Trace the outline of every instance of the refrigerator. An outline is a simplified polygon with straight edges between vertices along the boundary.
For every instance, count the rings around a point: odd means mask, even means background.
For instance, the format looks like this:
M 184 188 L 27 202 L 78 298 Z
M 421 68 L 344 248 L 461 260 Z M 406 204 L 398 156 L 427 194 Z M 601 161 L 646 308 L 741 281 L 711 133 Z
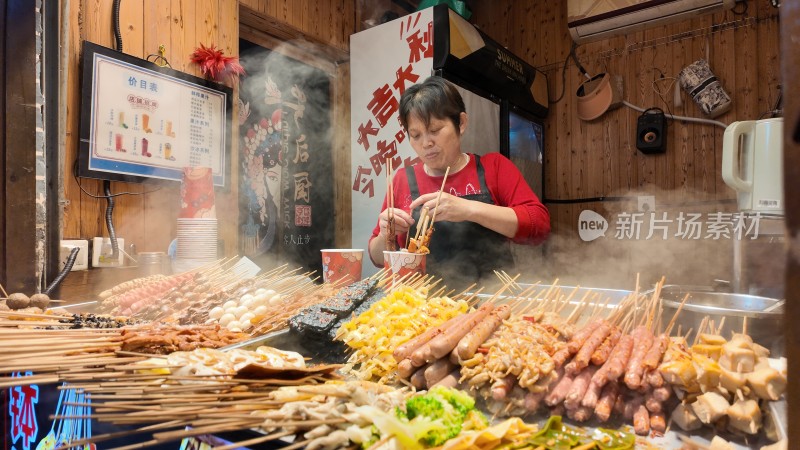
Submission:
M 547 81 L 544 74 L 507 50 L 445 5 L 437 5 L 351 35 L 351 115 L 352 247 L 366 249 L 373 229 L 376 225 L 387 187 L 386 169 L 390 161 L 397 171 L 418 161 L 398 119 L 399 100 L 406 87 L 419 82 L 432 75 L 439 75 L 453 83 L 464 98 L 469 124 L 462 140 L 462 150 L 480 155 L 491 152 L 499 152 L 510 158 L 518 167 L 539 198 L 543 199 L 544 121 L 548 111 Z M 364 264 L 364 277 L 378 270 L 370 264 Z

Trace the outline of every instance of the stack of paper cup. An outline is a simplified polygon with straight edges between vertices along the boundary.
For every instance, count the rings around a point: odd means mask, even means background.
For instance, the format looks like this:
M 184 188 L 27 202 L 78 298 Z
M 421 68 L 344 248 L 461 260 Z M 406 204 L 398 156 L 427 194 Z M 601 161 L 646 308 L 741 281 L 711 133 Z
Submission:
M 173 271 L 177 273 L 195 268 L 217 259 L 218 231 L 217 219 L 177 218 L 177 245 L 175 257 L 173 264 Z
M 177 245 L 175 257 L 173 264 L 173 272 L 178 273 L 199 267 L 217 259 L 218 223 L 215 212 L 215 203 L 214 189 L 211 169 L 206 167 L 186 167 L 184 171 L 181 189 L 181 207 L 177 220 Z

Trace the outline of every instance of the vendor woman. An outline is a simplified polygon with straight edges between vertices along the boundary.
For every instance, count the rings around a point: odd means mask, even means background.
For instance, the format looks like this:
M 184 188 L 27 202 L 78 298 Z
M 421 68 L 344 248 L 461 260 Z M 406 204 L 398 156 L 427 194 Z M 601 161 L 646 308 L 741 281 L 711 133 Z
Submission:
M 450 168 L 439 204 L 427 262 L 427 272 L 443 277 L 452 286 L 451 278 L 458 278 L 460 282 L 471 283 L 491 274 L 494 269 L 512 269 L 514 265 L 509 243 L 536 244 L 545 240 L 550 231 L 549 213 L 511 161 L 497 152 L 479 155 L 462 152 L 461 137 L 467 128 L 468 120 L 463 100 L 457 89 L 442 78 L 433 76 L 423 82 L 407 88 L 400 99 L 399 119 L 420 162 L 397 172 L 393 180 L 395 229 L 399 249 L 405 247 L 408 230 L 414 233 L 422 209 L 427 206 L 432 215 L 446 170 Z M 370 257 L 376 266 L 383 266 L 386 243 L 388 211 L 386 198 L 369 243 Z

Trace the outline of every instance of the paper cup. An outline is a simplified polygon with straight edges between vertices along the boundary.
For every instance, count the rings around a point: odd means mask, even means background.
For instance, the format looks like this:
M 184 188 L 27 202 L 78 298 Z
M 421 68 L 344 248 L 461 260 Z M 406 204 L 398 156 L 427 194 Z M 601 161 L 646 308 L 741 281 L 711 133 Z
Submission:
M 390 270 L 395 279 L 400 278 L 411 273 L 417 273 L 423 275 L 426 273 L 426 254 L 411 253 L 402 251 L 384 251 L 384 267 Z
M 363 249 L 322 249 L 321 252 L 322 257 L 323 281 L 327 283 L 334 282 L 342 280 L 348 283 L 352 283 L 361 280 L 362 274 Z

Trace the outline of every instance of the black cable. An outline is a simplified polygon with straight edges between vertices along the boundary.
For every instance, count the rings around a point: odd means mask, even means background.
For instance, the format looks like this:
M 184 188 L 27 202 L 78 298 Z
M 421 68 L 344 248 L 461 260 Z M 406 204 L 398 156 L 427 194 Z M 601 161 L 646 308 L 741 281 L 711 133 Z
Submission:
M 111 242 L 112 248 L 112 255 L 109 257 L 113 260 L 117 260 L 119 253 L 119 248 L 113 224 L 113 212 L 115 200 L 111 194 L 110 187 L 110 180 L 104 180 L 104 191 L 107 201 L 107 206 L 105 216 L 106 224 Z
M 573 59 L 578 69 L 585 77 L 590 78 L 591 78 L 586 70 L 582 65 L 578 59 L 576 54 L 575 52 L 576 48 L 577 50 L 578 44 L 574 42 L 573 43 L 570 50 L 570 55 Z
M 549 104 L 554 104 L 559 102 L 563 97 L 565 93 L 566 89 L 566 70 L 568 62 L 571 56 L 568 54 L 565 59 L 562 69 L 562 87 L 561 92 L 557 99 L 553 100 L 548 99 Z
M 122 37 L 120 29 L 120 6 L 121 0 L 114 0 L 113 5 L 113 27 L 116 45 L 116 49 L 119 53 L 123 51 L 123 46 Z
M 57 288 L 73 267 L 80 249 L 79 247 L 73 247 L 68 257 L 64 267 L 50 284 L 46 288 L 43 293 L 49 296 L 53 290 Z

